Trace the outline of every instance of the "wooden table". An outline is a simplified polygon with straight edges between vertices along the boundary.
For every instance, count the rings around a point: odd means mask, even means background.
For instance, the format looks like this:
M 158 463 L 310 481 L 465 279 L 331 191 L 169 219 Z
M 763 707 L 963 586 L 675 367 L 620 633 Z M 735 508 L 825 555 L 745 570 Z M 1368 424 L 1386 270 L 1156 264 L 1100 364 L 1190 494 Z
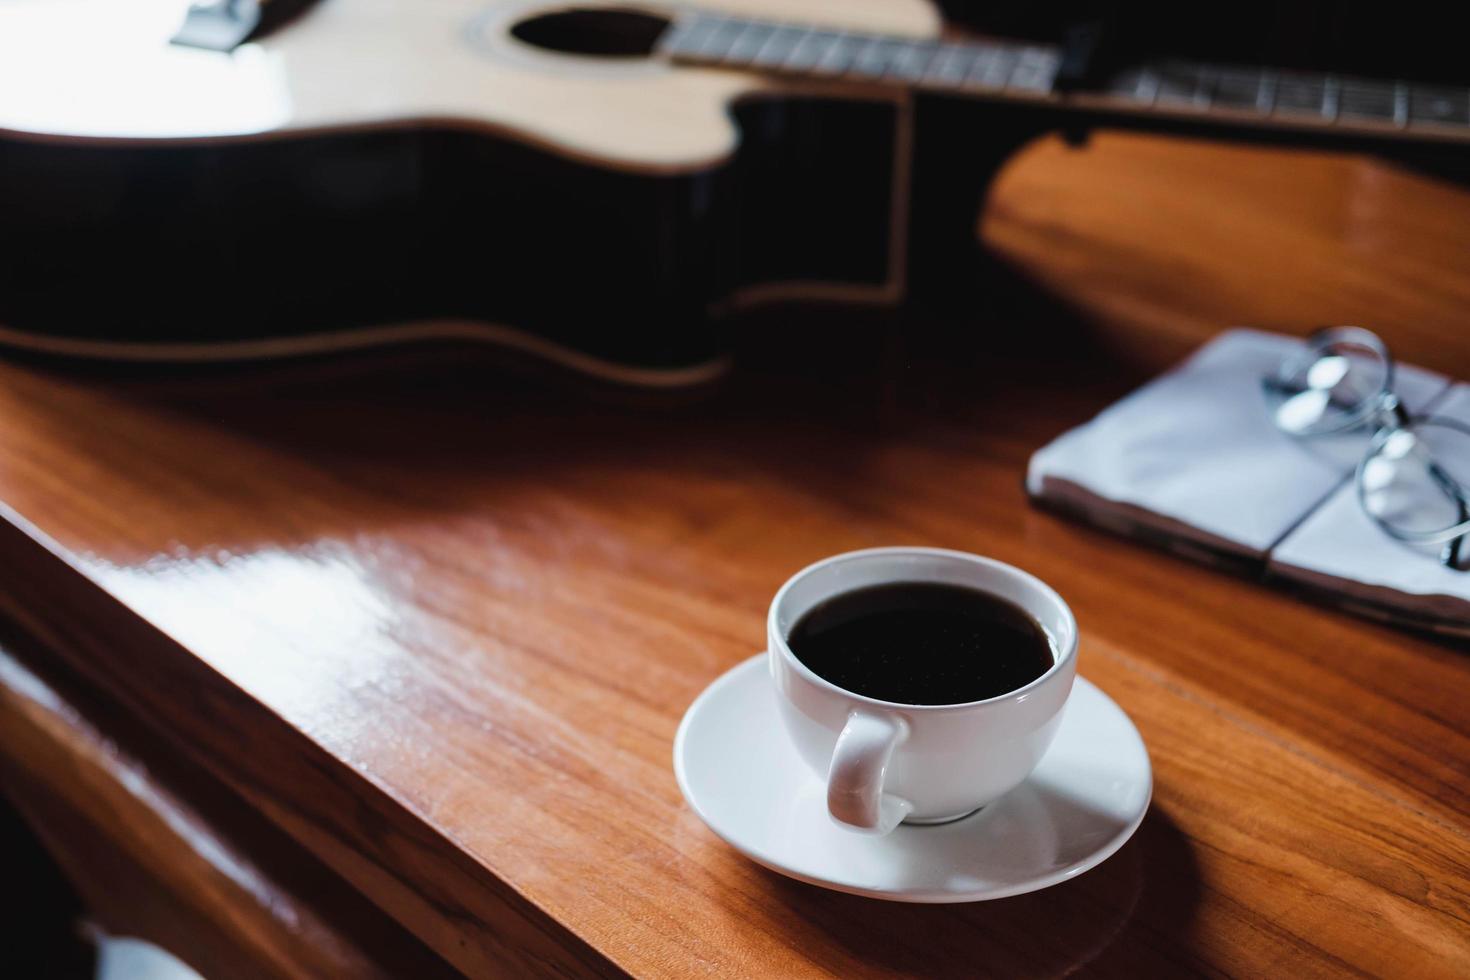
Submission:
M 113 845 L 153 848 L 146 864 L 185 900 L 216 881 L 213 928 L 261 954 L 263 972 L 358 972 L 437 955 L 470 974 L 811 975 L 1332 975 L 1464 976 L 1470 968 L 1470 670 L 1465 652 L 1308 604 L 1030 510 L 1020 488 L 1027 454 L 1223 327 L 1239 323 L 1297 332 L 1340 321 L 1375 326 L 1404 359 L 1470 378 L 1470 194 L 1363 160 L 1110 136 L 1079 152 L 1049 140 L 1030 149 L 1000 180 L 982 234 L 1012 264 L 1060 298 L 1055 304 L 989 294 L 968 317 L 891 332 L 861 316 L 797 312 L 754 319 L 743 330 L 741 372 L 722 393 L 679 407 L 609 403 L 453 356 L 114 380 L 37 365 L 0 365 L 0 547 L 4 610 L 25 632 L 0 663 L 4 786 L 36 815 L 137 801 L 136 780 L 162 779 L 178 797 L 153 794 Z M 1156 765 L 1154 805 L 1135 839 L 1098 870 L 1039 894 L 960 907 L 903 906 L 840 895 L 787 880 L 745 861 L 706 830 L 682 801 L 671 770 L 671 740 L 684 709 L 710 680 L 761 648 L 764 607 L 779 583 L 807 562 L 841 550 L 892 543 L 939 545 L 988 554 L 1037 572 L 1071 601 L 1082 628 L 1081 669 L 1135 718 Z M 228 811 L 250 826 L 222 832 L 237 863 L 279 868 L 280 889 L 246 887 L 168 813 L 174 804 L 199 818 Z M 364 953 L 374 935 L 405 961 Z M 283 944 L 312 915 L 297 953 Z

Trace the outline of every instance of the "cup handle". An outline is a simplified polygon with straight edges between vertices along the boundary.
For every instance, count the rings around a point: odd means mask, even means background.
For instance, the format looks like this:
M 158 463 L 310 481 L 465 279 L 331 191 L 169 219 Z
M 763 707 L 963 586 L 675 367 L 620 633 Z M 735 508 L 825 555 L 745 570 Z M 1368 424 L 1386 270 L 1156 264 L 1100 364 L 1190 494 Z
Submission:
M 894 749 L 906 739 L 909 732 L 907 723 L 899 716 L 856 709 L 850 713 L 835 746 L 829 771 L 827 801 L 830 814 L 838 822 L 851 829 L 877 835 L 889 834 L 913 809 L 913 804 L 908 800 L 883 792 L 884 777 Z

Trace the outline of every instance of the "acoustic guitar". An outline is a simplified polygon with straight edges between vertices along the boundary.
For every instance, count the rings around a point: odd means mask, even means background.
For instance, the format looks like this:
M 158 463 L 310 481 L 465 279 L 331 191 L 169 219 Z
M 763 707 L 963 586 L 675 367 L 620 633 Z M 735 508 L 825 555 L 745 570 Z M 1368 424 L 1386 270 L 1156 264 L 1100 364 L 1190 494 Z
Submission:
M 199 361 L 296 355 L 423 339 L 488 341 L 622 383 L 670 386 L 700 383 L 723 370 L 722 313 L 775 298 L 887 303 L 962 280 L 985 181 L 1013 150 L 1039 133 L 1122 126 L 1405 154 L 1461 153 L 1470 133 L 1470 90 L 1189 62 L 1144 63 L 1098 77 L 1084 46 L 943 38 L 937 10 L 922 0 L 725 0 L 675 5 L 548 4 L 539 0 L 325 0 L 312 4 L 223 0 L 191 9 L 185 0 L 3 0 L 0 12 L 0 344 L 56 355 L 123 360 Z

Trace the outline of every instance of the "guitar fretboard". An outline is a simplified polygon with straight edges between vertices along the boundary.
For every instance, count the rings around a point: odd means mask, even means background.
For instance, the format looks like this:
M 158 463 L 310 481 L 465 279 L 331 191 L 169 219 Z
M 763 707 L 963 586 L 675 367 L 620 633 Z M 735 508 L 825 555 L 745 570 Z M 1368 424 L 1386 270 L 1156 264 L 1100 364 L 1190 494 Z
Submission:
M 675 61 L 752 68 L 773 72 L 953 90 L 1006 91 L 1044 95 L 1053 91 L 1061 60 L 1060 50 L 1054 46 L 993 43 L 946 43 L 828 30 L 809 26 L 760 22 L 711 14 L 693 13 L 679 17 L 658 44 L 661 52 Z
M 1058 84 L 1065 69 L 1064 51 L 1058 46 L 991 41 L 947 42 L 908 39 L 692 12 L 679 17 L 658 44 L 661 53 L 678 62 L 746 68 L 776 73 L 911 87 L 984 97 L 1084 101 L 1092 108 L 1252 119 L 1298 128 L 1358 127 L 1378 133 L 1470 139 L 1470 89 L 1251 67 L 1167 61 L 1135 67 L 1093 88 L 1064 92 Z
M 1142 107 L 1198 109 L 1206 111 L 1226 110 L 1316 124 L 1361 123 L 1405 129 L 1421 126 L 1470 127 L 1470 90 L 1355 77 L 1176 62 L 1163 62 L 1128 71 L 1109 81 L 1106 91 Z

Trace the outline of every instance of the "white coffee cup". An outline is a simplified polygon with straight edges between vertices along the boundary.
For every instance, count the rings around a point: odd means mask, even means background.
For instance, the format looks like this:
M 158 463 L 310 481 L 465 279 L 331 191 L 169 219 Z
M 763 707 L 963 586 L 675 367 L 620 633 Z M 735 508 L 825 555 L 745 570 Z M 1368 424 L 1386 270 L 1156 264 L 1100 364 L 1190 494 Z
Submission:
M 908 546 L 850 552 L 819 561 L 794 575 L 775 595 L 768 616 L 769 661 L 785 725 L 800 756 L 826 780 L 829 814 L 844 827 L 884 835 L 900 824 L 944 823 L 965 816 L 995 800 L 1021 783 L 1039 762 L 1056 733 L 1076 675 L 1077 629 L 1073 613 L 1057 593 L 1034 576 L 1001 562 L 958 551 Z M 1052 639 L 1054 663 L 1040 678 L 1012 692 L 986 700 L 950 705 L 914 705 L 883 701 L 847 691 L 818 676 L 796 658 L 787 642 L 792 628 L 811 608 L 841 593 L 877 585 L 908 582 L 939 583 L 967 587 L 1011 601 L 1037 620 Z

